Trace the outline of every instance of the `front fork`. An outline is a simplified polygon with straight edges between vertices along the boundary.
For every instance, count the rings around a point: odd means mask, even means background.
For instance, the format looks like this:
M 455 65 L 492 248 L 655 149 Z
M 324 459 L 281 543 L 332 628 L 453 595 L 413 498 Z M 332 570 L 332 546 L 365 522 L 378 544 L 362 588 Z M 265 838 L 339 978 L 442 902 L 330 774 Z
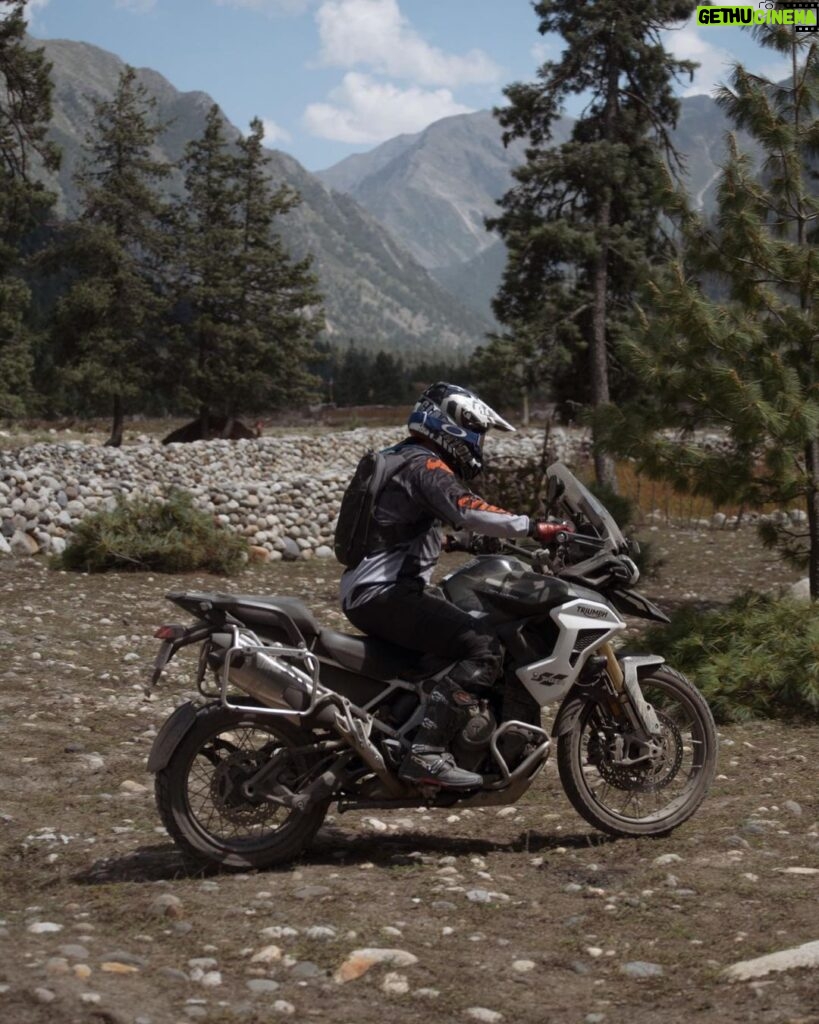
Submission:
M 657 715 L 653 707 L 645 699 L 639 686 L 638 675 L 639 668 L 664 664 L 664 659 L 657 656 L 632 656 L 617 660 L 612 644 L 608 642 L 600 647 L 600 654 L 606 658 L 606 672 L 613 692 L 609 699 L 612 712 L 618 717 L 625 713 L 637 738 L 643 742 L 649 742 L 660 735 L 661 729 Z

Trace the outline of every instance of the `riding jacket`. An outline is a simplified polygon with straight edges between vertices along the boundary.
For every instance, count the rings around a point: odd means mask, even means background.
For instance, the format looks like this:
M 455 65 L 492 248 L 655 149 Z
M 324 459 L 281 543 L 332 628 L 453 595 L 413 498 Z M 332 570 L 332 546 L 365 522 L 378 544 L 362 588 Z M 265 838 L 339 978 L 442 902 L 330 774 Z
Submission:
M 367 556 L 356 566 L 345 571 L 341 579 L 340 594 L 343 609 L 356 607 L 398 582 L 417 580 L 422 586 L 428 584 L 442 549 L 442 539 L 439 527 L 442 523 L 456 529 L 468 529 L 489 537 L 526 537 L 530 524 L 529 516 L 513 514 L 488 503 L 468 489 L 441 458 L 426 445 L 409 438 L 395 449 L 404 456 L 404 463 L 391 475 L 378 498 L 374 511 L 376 523 L 383 527 L 400 526 L 412 535 L 408 539 Z

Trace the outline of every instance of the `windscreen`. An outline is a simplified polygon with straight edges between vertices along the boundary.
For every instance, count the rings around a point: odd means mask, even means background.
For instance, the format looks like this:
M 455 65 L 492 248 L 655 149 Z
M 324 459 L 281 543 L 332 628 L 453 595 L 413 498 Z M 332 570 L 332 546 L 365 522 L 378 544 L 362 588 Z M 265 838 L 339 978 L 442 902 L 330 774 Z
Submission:
M 579 533 L 592 533 L 606 542 L 606 546 L 613 554 L 627 550 L 627 543 L 617 524 L 604 506 L 563 464 L 558 462 L 547 468 L 547 479 L 551 480 L 550 491 L 554 488 L 559 492 L 561 483 L 564 490 L 555 498 L 553 512 L 559 516 L 563 510 L 572 521 Z

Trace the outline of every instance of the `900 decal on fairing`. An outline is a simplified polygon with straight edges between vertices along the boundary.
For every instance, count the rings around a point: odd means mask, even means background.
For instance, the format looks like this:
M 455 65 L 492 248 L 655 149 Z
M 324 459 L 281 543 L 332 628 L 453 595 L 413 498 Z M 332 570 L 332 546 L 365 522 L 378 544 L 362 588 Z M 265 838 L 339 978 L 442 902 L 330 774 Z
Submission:
M 711 712 L 694 685 L 655 656 L 618 657 L 611 641 L 626 628 L 620 613 L 667 622 L 662 612 L 632 588 L 639 576 L 629 545 L 605 507 L 559 462 L 548 470 L 550 511 L 574 524 L 547 550 L 533 551 L 500 541 L 500 551 L 475 557 L 442 581 L 446 599 L 480 617 L 504 648 L 503 671 L 490 698 L 476 708 L 452 745 L 457 764 L 483 777 L 480 788 L 458 792 L 402 782 L 396 772 L 424 716 L 430 688 L 451 670 L 452 663 L 430 655 L 414 655 L 380 640 L 340 633 L 320 625 L 298 599 L 195 592 L 172 592 L 168 598 L 195 618 L 193 626 L 163 625 L 153 684 L 179 648 L 200 644 L 197 682 L 203 700 L 182 704 L 162 726 L 149 758 L 161 820 L 182 850 L 197 861 L 240 867 L 259 867 L 292 859 L 311 841 L 332 802 L 341 810 L 513 804 L 530 788 L 556 742 L 559 777 L 573 806 L 590 824 L 614 836 L 661 836 L 687 820 L 701 804 L 715 773 L 717 741 Z M 542 727 L 541 708 L 558 705 L 550 734 Z

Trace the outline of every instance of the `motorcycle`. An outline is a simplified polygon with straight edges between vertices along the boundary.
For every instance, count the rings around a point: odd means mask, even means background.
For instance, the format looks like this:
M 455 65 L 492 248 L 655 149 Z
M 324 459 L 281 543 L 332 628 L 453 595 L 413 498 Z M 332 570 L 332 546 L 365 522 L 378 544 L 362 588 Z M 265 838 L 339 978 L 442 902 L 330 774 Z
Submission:
M 149 756 L 159 814 L 172 839 L 193 862 L 237 868 L 258 868 L 289 861 L 308 847 L 333 802 L 340 811 L 511 805 L 523 796 L 543 769 L 555 744 L 559 777 L 572 806 L 593 827 L 615 837 L 661 836 L 690 819 L 705 797 L 716 770 L 717 738 L 711 711 L 695 686 L 656 655 L 622 655 L 611 642 L 627 628 L 623 615 L 668 622 L 662 611 L 632 587 L 640 577 L 628 542 L 605 507 L 564 465 L 557 463 L 548 468 L 548 511 L 572 523 L 547 549 L 533 550 L 512 542 L 494 542 L 496 550 L 477 555 L 444 578 L 440 587 L 447 600 L 477 616 L 498 639 L 504 651 L 502 674 L 488 699 L 480 702 L 454 740 L 452 751 L 459 765 L 482 776 L 481 788 L 461 792 L 400 781 L 397 770 L 424 715 L 429 690 L 454 664 L 366 636 L 345 634 L 321 626 L 298 598 L 173 591 L 166 597 L 195 618 L 194 625 L 163 624 L 155 634 L 162 641 L 149 689 L 153 689 L 171 658 L 184 647 L 200 644 L 196 683 L 202 699 L 181 704 L 162 725 Z M 542 708 L 557 707 L 550 728 L 543 721 Z

